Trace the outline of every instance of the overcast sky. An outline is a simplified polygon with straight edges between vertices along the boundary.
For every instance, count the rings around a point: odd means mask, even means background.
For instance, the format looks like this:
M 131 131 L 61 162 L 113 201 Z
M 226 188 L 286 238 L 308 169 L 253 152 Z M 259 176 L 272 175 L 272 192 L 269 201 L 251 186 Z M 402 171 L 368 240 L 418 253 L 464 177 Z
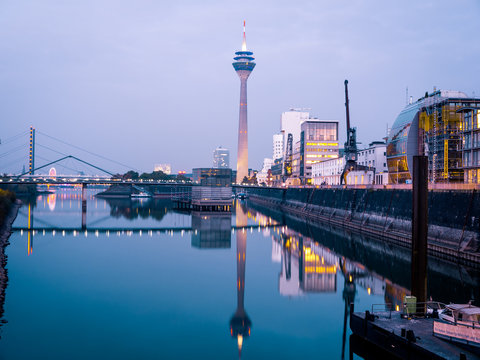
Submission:
M 480 51 L 479 32 L 480 4 L 479 0 L 433 1 L 364 1 L 358 0 L 318 1 L 159 1 L 81 0 L 75 1 L 1 0 L 0 5 L 0 138 L 5 139 L 27 130 L 31 124 L 42 132 L 144 171 L 152 171 L 155 163 L 171 163 L 174 171 L 211 166 L 213 149 L 220 145 L 231 150 L 231 166 L 235 168 L 236 158 L 240 82 L 231 65 L 235 51 L 240 50 L 243 20 L 247 20 L 247 47 L 254 52 L 257 65 L 248 82 L 249 167 L 260 168 L 264 157 L 272 157 L 272 135 L 279 130 L 281 113 L 292 107 L 311 108 L 312 115 L 325 119 L 340 120 L 341 142 L 345 140 L 344 78 L 349 80 L 351 122 L 357 127 L 357 137 L 364 145 L 382 138 L 406 103 L 406 86 L 415 100 L 435 87 L 480 95 Z M 111 170 L 124 172 L 127 168 L 96 158 L 95 163 Z M 60 156 L 43 148 L 37 148 L 43 159 L 55 159 Z M 57 149 L 55 142 L 38 135 L 39 144 Z M 7 150 L 8 144 L 1 144 L 0 154 Z M 37 166 L 46 161 L 37 159 Z

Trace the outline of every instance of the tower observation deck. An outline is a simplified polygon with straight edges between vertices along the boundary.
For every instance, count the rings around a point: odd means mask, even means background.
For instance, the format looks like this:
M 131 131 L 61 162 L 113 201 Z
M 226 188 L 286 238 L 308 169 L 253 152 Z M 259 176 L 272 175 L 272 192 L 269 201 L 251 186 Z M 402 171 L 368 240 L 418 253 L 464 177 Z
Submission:
M 254 61 L 253 52 L 247 50 L 245 28 L 245 20 L 244 22 L 243 37 L 242 46 L 242 50 L 235 53 L 234 61 L 232 64 L 240 79 L 241 84 L 240 89 L 240 99 L 238 141 L 237 164 L 237 175 L 236 182 L 241 183 L 245 176 L 248 176 L 248 137 L 247 130 L 248 132 L 247 113 L 247 80 L 250 74 L 256 65 Z

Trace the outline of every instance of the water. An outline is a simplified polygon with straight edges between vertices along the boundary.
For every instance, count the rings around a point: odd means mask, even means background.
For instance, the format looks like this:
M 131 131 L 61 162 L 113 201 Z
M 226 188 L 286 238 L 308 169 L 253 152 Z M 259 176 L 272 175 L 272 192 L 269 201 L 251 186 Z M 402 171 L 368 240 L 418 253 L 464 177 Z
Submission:
M 348 358 L 349 329 L 346 321 L 347 303 L 354 302 L 356 310 L 362 311 L 386 302 L 399 305 L 409 286 L 408 252 L 368 239 L 336 230 L 311 226 L 273 211 L 249 204 L 236 204 L 234 214 L 176 213 L 168 200 L 106 200 L 93 197 L 98 190 L 89 190 L 86 218 L 87 230 L 82 229 L 81 194 L 78 188 L 58 188 L 53 195 L 43 195 L 21 208 L 14 225 L 15 230 L 6 249 L 8 278 L 0 334 L 0 359 L 145 359 L 238 358 L 240 347 L 243 359 L 342 358 Z M 430 292 L 440 301 L 459 301 L 479 296 L 478 274 L 456 266 L 430 261 Z

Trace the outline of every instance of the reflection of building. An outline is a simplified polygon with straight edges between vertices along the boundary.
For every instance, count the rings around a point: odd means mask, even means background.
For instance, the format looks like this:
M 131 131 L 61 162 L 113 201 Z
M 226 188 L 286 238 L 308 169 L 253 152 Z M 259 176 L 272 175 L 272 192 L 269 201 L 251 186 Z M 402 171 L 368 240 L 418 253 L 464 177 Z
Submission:
M 192 236 L 191 241 L 192 247 L 203 248 L 230 248 L 231 244 L 231 213 L 214 213 L 210 212 L 206 213 L 193 211 L 192 214 Z
M 230 186 L 232 182 L 232 170 L 227 168 L 195 168 L 192 170 L 193 174 L 193 181 L 203 186 Z
M 251 332 L 251 321 L 246 313 L 244 306 L 245 278 L 246 253 L 247 237 L 247 231 L 243 229 L 236 231 L 236 242 L 237 249 L 236 253 L 237 273 L 236 287 L 237 291 L 237 308 L 233 316 L 230 321 L 230 330 L 231 336 L 237 339 L 239 354 L 240 356 L 244 338 L 249 337 Z M 236 227 L 243 227 L 247 225 L 247 215 L 239 202 L 236 202 Z
M 217 147 L 214 151 L 213 156 L 213 168 L 229 168 L 229 157 L 230 155 L 229 150 L 221 147 Z
M 279 291 L 282 296 L 299 296 L 305 293 L 314 292 L 336 292 L 337 267 L 338 257 L 326 248 L 322 247 L 309 238 L 305 238 L 299 235 L 289 235 L 283 234 L 280 238 L 275 238 L 275 241 L 281 242 L 283 246 L 282 257 L 282 265 L 281 272 L 279 276 Z
M 279 263 L 281 263 L 282 257 L 282 248 L 281 244 L 280 244 L 272 238 L 272 262 Z
M 464 168 L 462 161 L 462 145 L 466 140 L 463 128 L 461 111 L 467 107 L 480 107 L 480 99 L 469 98 L 463 92 L 439 90 L 425 96 L 414 103 L 409 104 L 398 116 L 390 132 L 387 145 L 387 163 L 390 178 L 388 182 L 397 183 L 404 183 L 412 180 L 413 156 L 423 154 L 428 156 L 428 166 L 429 182 L 464 182 Z
M 155 164 L 154 167 L 154 171 L 161 171 L 166 174 L 169 175 L 171 174 L 171 164 Z

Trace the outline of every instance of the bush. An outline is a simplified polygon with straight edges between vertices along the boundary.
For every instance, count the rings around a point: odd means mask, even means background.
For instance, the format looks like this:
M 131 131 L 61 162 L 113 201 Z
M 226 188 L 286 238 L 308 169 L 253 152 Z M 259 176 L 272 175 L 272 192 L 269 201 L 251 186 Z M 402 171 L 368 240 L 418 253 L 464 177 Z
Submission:
M 10 191 L 6 190 L 0 189 L 0 226 L 3 226 L 5 218 L 8 214 L 12 206 L 16 199 L 16 197 L 14 193 Z

